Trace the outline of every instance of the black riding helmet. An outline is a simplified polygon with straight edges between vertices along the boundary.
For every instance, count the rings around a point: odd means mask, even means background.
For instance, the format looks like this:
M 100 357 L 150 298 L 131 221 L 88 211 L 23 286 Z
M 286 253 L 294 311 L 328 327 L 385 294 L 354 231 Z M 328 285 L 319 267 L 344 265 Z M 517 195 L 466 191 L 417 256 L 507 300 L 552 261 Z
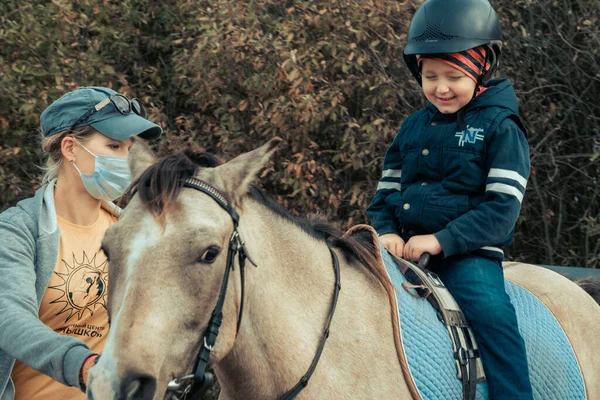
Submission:
M 487 0 L 426 0 L 417 10 L 408 29 L 407 42 L 403 52 L 404 59 L 413 76 L 421 85 L 421 79 L 419 67 L 417 63 L 417 54 L 428 54 L 451 53 L 463 51 L 479 46 L 486 45 L 486 61 L 490 63 L 490 68 L 480 76 L 478 85 L 484 85 L 489 81 L 499 65 L 502 44 L 500 22 L 494 10 Z

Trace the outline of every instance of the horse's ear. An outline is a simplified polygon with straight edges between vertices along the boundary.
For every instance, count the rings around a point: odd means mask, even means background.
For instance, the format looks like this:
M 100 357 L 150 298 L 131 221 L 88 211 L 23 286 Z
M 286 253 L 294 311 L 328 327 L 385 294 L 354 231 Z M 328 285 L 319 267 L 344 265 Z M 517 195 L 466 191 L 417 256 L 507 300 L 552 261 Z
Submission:
M 134 137 L 133 138 L 133 143 L 128 156 L 128 164 L 132 178 L 134 182 L 145 170 L 156 162 L 154 153 L 148 144 L 144 140 Z
M 282 139 L 276 137 L 257 149 L 241 155 L 226 163 L 215 168 L 215 172 L 220 178 L 226 192 L 235 206 L 240 206 L 242 198 L 247 194 L 250 185 L 254 180 L 259 172 L 267 163 Z

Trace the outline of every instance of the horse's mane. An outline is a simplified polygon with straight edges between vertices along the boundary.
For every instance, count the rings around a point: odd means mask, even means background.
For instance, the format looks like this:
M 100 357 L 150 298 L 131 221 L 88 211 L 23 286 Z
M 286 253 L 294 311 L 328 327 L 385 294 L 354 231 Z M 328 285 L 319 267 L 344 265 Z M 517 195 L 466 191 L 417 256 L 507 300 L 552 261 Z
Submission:
M 181 190 L 183 181 L 195 175 L 200 168 L 214 168 L 223 162 L 210 153 L 202 152 L 186 152 L 165 156 L 142 173 L 132 184 L 124 197 L 129 198 L 137 193 L 143 205 L 158 219 L 163 220 L 165 211 L 174 204 Z M 248 193 L 249 197 L 282 218 L 292 223 L 314 238 L 328 242 L 331 246 L 340 250 L 346 259 L 353 258 L 366 265 L 373 265 L 377 262 L 376 249 L 369 238 L 358 235 L 351 237 L 342 237 L 342 232 L 317 216 L 310 216 L 303 218 L 295 217 L 285 208 L 268 197 L 257 187 L 252 185 Z

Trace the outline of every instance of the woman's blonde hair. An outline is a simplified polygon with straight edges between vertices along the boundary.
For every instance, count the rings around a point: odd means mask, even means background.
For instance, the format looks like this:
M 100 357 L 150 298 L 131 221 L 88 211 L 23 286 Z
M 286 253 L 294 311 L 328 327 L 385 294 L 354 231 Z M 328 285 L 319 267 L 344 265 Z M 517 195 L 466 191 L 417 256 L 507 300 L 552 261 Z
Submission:
M 43 138 L 41 144 L 43 151 L 47 153 L 46 165 L 42 167 L 44 174 L 42 183 L 45 184 L 58 177 L 58 173 L 64 162 L 61 149 L 61 144 L 63 139 L 69 135 L 84 145 L 96 131 L 95 129 L 88 125 L 83 127 L 71 130 L 67 130 L 48 137 Z

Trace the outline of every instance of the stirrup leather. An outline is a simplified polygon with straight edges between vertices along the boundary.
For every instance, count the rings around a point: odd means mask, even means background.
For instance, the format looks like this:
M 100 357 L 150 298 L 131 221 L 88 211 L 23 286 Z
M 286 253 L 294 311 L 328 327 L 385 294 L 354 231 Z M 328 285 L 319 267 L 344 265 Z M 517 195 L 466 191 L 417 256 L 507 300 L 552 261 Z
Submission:
M 457 372 L 457 378 L 463 382 L 463 400 L 475 400 L 476 384 L 485 381 L 485 377 L 479 351 L 472 332 L 461 309 L 449 291 L 436 274 L 389 253 L 407 280 L 401 285 L 411 296 L 420 297 L 429 301 L 436 311 L 439 319 L 446 327 L 453 344 L 453 350 Z

